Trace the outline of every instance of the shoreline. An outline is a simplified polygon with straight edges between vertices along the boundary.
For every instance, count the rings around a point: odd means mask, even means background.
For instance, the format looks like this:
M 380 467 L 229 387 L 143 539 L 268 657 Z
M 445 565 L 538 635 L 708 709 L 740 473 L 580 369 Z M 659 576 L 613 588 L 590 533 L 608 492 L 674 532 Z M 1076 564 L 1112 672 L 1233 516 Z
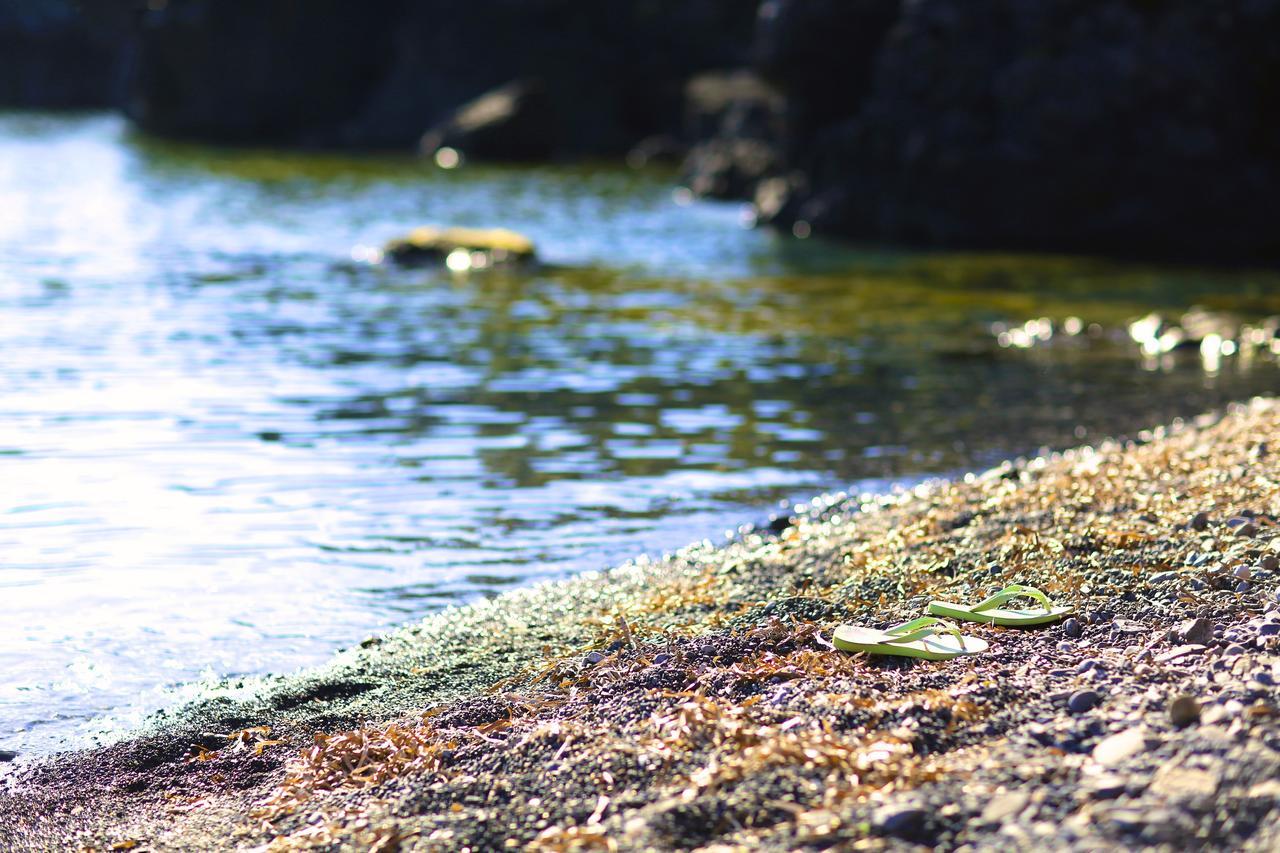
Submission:
M 691 546 L 670 558 L 538 585 L 427 618 L 295 676 L 264 679 L 257 693 L 229 689 L 156 718 L 148 728 L 119 743 L 25 763 L 0 778 L 0 846 L 14 850 L 252 848 L 628 850 L 910 846 L 1084 849 L 1194 845 L 1262 850 L 1280 843 L 1280 696 L 1279 521 L 1280 404 L 1256 401 L 1133 444 L 1106 442 L 861 504 L 855 498 L 815 508 L 779 532 L 752 532 L 722 547 Z M 879 626 L 918 616 L 934 595 L 970 601 L 1012 581 L 1030 583 L 1078 609 L 1075 621 L 1027 631 L 965 625 L 993 646 L 985 655 L 941 663 L 870 659 L 829 649 L 830 629 L 840 621 Z

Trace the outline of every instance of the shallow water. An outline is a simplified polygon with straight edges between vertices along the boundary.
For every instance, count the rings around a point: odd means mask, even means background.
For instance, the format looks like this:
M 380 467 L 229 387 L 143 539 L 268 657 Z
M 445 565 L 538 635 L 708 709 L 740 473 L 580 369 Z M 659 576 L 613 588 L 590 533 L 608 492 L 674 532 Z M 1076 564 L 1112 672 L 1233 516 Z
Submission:
M 169 700 L 194 679 L 285 670 L 321 660 L 335 648 L 455 602 L 681 545 L 766 516 L 774 501 L 835 489 L 867 489 L 990 465 L 1001 458 L 1132 431 L 1275 388 L 1274 358 L 1229 359 L 1211 372 L 1194 352 L 1152 362 L 1107 331 L 1156 306 L 1178 311 L 1197 301 L 1255 316 L 1279 310 L 1275 275 L 1161 270 L 1084 261 L 857 252 L 743 229 L 737 205 L 676 204 L 667 174 L 637 174 L 611 168 L 437 169 L 410 159 L 215 151 L 139 140 L 114 118 L 7 115 L 0 124 L 0 747 L 32 754 L 78 743 Z M 525 276 L 400 272 L 350 262 L 352 252 L 424 222 L 507 226 L 531 234 L 556 268 Z M 1048 315 L 1101 323 L 1101 335 L 1059 336 L 1033 348 L 1001 347 L 990 325 Z

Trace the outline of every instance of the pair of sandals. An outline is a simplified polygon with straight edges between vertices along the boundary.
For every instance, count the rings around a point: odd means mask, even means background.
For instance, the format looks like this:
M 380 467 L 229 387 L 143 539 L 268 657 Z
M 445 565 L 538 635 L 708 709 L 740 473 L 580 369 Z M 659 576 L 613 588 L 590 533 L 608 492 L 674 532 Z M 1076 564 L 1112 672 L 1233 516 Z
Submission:
M 883 630 L 847 625 L 838 626 L 834 634 L 834 646 L 844 651 L 918 658 L 929 660 L 946 660 L 965 655 L 978 654 L 988 649 L 988 643 L 980 638 L 962 635 L 955 625 L 939 617 L 1005 626 L 1027 627 L 1045 624 L 1059 620 L 1073 612 L 1072 607 L 1056 605 L 1039 589 L 1019 584 L 1012 584 L 977 604 L 969 605 L 934 600 L 928 608 L 930 615 Z M 1043 608 L 1021 609 L 1005 607 L 1012 600 L 1023 597 L 1032 599 Z

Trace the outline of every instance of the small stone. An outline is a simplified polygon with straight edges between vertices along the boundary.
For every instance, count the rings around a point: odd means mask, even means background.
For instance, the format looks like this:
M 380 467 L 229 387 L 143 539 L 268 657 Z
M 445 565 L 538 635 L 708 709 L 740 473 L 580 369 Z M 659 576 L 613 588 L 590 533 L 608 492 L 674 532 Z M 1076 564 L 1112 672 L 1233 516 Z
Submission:
M 1092 756 L 1095 761 L 1105 766 L 1115 766 L 1146 750 L 1146 731 L 1141 727 L 1134 727 L 1106 738 L 1099 742 L 1093 751 Z
M 1186 800 L 1204 802 L 1213 797 L 1219 786 L 1218 776 L 1211 771 L 1166 765 L 1157 772 L 1149 790 L 1169 800 Z
M 874 824 L 882 834 L 908 840 L 917 840 L 922 836 L 928 814 L 925 810 L 916 806 L 890 806 L 883 807 L 875 812 L 873 819 Z
M 1030 800 L 1029 794 L 1022 791 L 1009 791 L 995 796 L 988 802 L 982 813 L 981 819 L 984 823 L 995 824 L 1002 823 L 1007 819 L 1021 813 L 1026 807 Z
M 1067 703 L 1069 711 L 1074 714 L 1081 714 L 1090 710 L 1099 704 L 1101 700 L 1101 696 L 1097 692 L 1090 690 L 1081 690 L 1072 694 Z
M 1197 644 L 1188 644 L 1178 646 L 1155 657 L 1155 661 L 1162 663 L 1172 661 L 1191 654 L 1197 654 L 1204 651 L 1207 647 Z
M 1259 527 L 1255 524 L 1250 522 L 1236 528 L 1235 533 L 1237 537 L 1253 537 L 1259 534 Z
M 658 653 L 653 660 L 654 665 L 663 665 L 669 662 L 673 657 L 667 653 Z
M 1242 654 L 1247 650 L 1241 645 L 1232 643 L 1224 650 L 1223 654 L 1229 656 L 1236 656 Z
M 592 651 L 585 656 L 584 660 L 587 665 L 594 665 L 604 660 L 605 656 L 601 651 Z
M 1214 635 L 1214 625 L 1209 619 L 1199 618 L 1186 621 L 1179 625 L 1175 632 L 1177 636 L 1183 643 L 1192 644 L 1207 645 L 1212 639 Z
M 1176 696 L 1171 700 L 1168 707 L 1170 719 L 1174 726 L 1182 728 L 1199 721 L 1200 717 L 1200 705 L 1196 697 L 1184 693 Z
M 1250 580 L 1252 575 L 1250 568 L 1247 566 L 1237 566 L 1232 573 L 1233 577 L 1239 580 Z
M 1243 594 L 1248 593 L 1251 589 L 1251 584 L 1247 581 L 1241 581 L 1236 585 L 1235 590 L 1236 593 Z
M 1180 573 L 1176 571 L 1164 571 L 1153 575 L 1148 579 L 1152 583 L 1165 583 L 1173 581 L 1178 578 Z
M 1076 674 L 1081 674 L 1094 669 L 1100 666 L 1099 660 L 1094 659 L 1087 659 L 1078 665 L 1075 671 Z
M 1069 641 L 1060 641 L 1056 647 L 1059 652 L 1070 652 L 1075 650 L 1075 646 Z
M 1204 511 L 1200 511 L 1193 516 L 1187 524 L 1192 530 L 1202 531 L 1208 528 L 1210 522 L 1208 513 Z
M 0 749 L 0 762 L 5 762 L 5 763 L 14 761 L 18 756 L 18 752 L 11 750 L 6 750 Z
M 1083 630 L 1080 622 L 1074 618 L 1068 618 L 1063 624 L 1064 633 L 1069 637 L 1074 638 L 1078 638 L 1082 636 Z
M 1127 788 L 1127 782 L 1124 776 L 1113 773 L 1102 773 L 1091 779 L 1088 784 L 1088 794 L 1092 799 L 1101 800 L 1115 799 L 1125 792 Z
M 1259 562 L 1259 566 L 1266 571 L 1275 571 L 1280 568 L 1280 560 L 1275 555 L 1267 554 L 1262 557 Z

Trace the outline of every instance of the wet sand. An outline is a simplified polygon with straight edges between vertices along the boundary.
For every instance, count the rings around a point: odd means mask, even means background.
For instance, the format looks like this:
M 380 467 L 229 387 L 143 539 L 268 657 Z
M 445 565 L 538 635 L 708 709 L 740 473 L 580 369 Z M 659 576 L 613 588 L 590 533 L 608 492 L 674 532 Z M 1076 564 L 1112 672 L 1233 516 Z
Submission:
M 9 768 L 0 784 L 0 848 L 22 850 L 354 849 L 403 850 L 879 849 L 919 846 L 1021 849 L 1277 848 L 1280 839 L 1280 606 L 1276 598 L 1280 570 L 1280 405 L 1259 401 L 1124 442 L 1101 444 L 887 497 L 821 500 L 780 530 L 755 532 L 723 547 L 696 545 L 667 559 L 508 594 L 491 602 L 447 612 L 342 654 L 315 671 L 240 686 L 225 685 L 191 706 L 159 716 L 132 740 Z M 842 621 L 880 627 L 920 615 L 932 597 L 972 602 L 1014 580 L 1035 585 L 1078 611 L 1073 620 L 1034 630 L 965 625 L 992 646 L 984 655 L 944 662 L 868 658 L 831 649 L 831 630 Z

